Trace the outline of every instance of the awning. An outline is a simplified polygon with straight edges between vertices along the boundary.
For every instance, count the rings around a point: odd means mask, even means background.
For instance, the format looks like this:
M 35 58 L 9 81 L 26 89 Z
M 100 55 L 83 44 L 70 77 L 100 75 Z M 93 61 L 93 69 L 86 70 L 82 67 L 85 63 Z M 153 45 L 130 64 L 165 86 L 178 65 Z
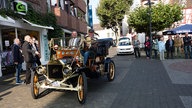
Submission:
M 182 34 L 187 33 L 192 34 L 192 24 L 186 24 L 181 26 L 180 26 L 171 30 L 170 30 L 163 32 L 163 35 L 169 35 Z
M 31 26 L 36 27 L 47 29 L 55 30 L 53 29 L 55 28 L 48 26 L 44 26 L 36 24 L 33 23 L 25 19 L 21 19 L 24 21 L 31 25 Z
M 0 15 L 0 21 L 12 23 L 15 23 L 15 20 L 7 16 L 6 17 L 6 18 Z

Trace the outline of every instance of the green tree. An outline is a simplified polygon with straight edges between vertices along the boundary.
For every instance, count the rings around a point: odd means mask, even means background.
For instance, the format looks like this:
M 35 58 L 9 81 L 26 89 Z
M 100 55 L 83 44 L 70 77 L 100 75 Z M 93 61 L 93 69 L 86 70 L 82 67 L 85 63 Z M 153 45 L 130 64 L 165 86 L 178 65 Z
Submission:
M 160 4 L 154 5 L 152 6 L 151 11 L 152 9 L 151 16 L 152 20 L 151 21 L 152 27 L 152 31 L 153 31 L 157 32 L 162 30 L 166 28 L 169 28 L 173 23 L 181 20 L 183 15 L 182 13 L 182 9 L 183 7 L 178 4 L 172 4 L 174 5 L 168 4 L 158 3 Z M 149 7 L 144 7 L 142 6 L 137 8 L 131 13 L 130 14 L 128 18 L 128 22 L 129 26 L 133 27 L 134 28 L 136 32 L 144 32 L 148 34 L 149 34 Z
M 134 0 L 100 0 L 99 6 L 97 7 L 96 11 L 97 15 L 99 18 L 101 27 L 110 28 L 115 32 L 115 33 L 117 37 L 118 31 L 117 27 L 120 28 L 121 28 L 121 24 L 122 20 L 124 17 L 125 13 L 129 10 L 131 5 L 132 5 L 133 1 Z

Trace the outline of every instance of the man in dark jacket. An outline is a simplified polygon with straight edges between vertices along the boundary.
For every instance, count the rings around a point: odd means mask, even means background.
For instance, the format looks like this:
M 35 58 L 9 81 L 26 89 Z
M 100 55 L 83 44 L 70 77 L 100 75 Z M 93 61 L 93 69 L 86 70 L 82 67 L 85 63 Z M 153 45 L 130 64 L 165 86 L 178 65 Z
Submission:
M 192 42 L 191 37 L 188 36 L 188 33 L 185 33 L 185 37 L 183 37 L 184 48 L 185 58 L 186 59 L 191 58 L 192 60 L 191 47 L 191 40 Z M 189 57 L 188 58 L 188 56 L 189 56 Z
M 171 58 L 173 59 L 174 45 L 174 39 L 173 41 L 172 36 L 169 36 L 169 38 L 166 42 L 165 46 L 166 46 L 167 55 L 167 59 L 169 59 L 169 55 L 171 52 Z
M 16 72 L 16 84 L 21 84 L 22 82 L 20 78 L 20 74 L 22 70 L 22 68 L 23 58 L 21 49 L 20 44 L 20 40 L 17 38 L 15 38 L 14 41 L 14 43 L 12 47 L 12 51 L 13 61 L 15 66 Z
M 39 54 L 36 50 L 36 52 L 33 50 L 32 49 L 31 43 L 30 45 L 31 37 L 28 35 L 26 35 L 24 41 L 25 39 L 25 41 L 22 46 L 22 51 L 24 56 L 24 60 L 26 63 L 26 77 L 25 82 L 26 84 L 30 84 L 31 74 L 30 68 L 32 67 L 35 61 L 34 60 L 34 56 L 32 55 Z

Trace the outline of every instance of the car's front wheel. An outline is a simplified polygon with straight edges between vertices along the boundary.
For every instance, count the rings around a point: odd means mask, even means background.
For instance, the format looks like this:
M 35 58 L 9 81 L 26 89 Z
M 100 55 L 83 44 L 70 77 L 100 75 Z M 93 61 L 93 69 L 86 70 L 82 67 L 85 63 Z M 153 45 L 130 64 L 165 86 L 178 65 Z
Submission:
M 78 77 L 78 81 L 77 85 L 78 89 L 77 93 L 78 99 L 81 104 L 84 104 L 86 100 L 87 90 L 87 78 L 84 72 L 82 72 Z

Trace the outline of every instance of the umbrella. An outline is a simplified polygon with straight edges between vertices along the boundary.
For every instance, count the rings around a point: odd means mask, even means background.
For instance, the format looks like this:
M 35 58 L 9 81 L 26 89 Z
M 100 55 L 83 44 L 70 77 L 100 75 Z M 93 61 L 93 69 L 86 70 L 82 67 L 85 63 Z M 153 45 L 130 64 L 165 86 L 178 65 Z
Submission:
M 187 24 L 180 26 L 171 30 L 170 30 L 163 32 L 163 35 L 172 35 L 179 34 L 183 34 L 187 33 L 192 34 L 192 24 Z

